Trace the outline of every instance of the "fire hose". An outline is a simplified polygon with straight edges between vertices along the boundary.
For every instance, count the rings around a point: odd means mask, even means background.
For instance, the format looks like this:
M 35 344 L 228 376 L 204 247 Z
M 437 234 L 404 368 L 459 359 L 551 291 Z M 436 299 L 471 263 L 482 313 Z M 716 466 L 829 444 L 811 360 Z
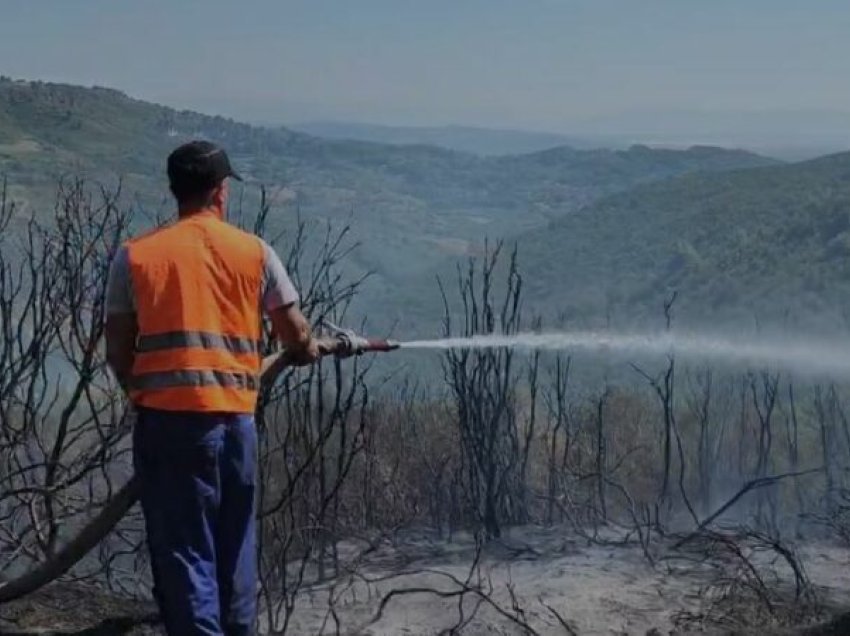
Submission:
M 0 584 L 0 604 L 14 600 L 35 591 L 66 573 L 91 550 L 106 537 L 139 499 L 139 485 L 132 475 L 127 483 L 107 501 L 96 517 L 92 519 L 68 542 L 47 560 L 19 577 Z M 329 335 L 316 338 L 320 356 L 334 355 L 344 358 L 369 352 L 387 352 L 399 348 L 400 344 L 390 340 L 365 338 L 350 330 L 340 328 L 325 321 Z M 271 386 L 283 370 L 292 364 L 291 356 L 285 350 L 263 358 L 260 374 L 261 385 L 265 387 Z

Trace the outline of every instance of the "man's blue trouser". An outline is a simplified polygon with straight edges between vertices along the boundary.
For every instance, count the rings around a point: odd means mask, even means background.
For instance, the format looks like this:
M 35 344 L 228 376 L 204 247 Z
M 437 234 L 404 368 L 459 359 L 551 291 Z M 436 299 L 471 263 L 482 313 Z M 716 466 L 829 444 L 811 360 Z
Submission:
M 248 414 L 220 414 L 173 412 L 139 408 L 134 434 L 134 461 L 136 475 L 141 487 L 141 500 L 147 528 L 155 595 L 168 634 L 172 636 L 250 635 L 255 633 L 257 581 L 255 504 L 257 441 L 253 416 Z

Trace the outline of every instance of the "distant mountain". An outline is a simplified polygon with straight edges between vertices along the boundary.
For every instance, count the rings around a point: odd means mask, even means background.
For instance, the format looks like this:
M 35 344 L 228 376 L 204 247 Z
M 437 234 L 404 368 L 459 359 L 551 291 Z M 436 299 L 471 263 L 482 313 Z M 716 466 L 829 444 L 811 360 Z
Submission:
M 484 156 L 531 153 L 561 146 L 569 146 L 582 149 L 590 149 L 610 145 L 599 138 L 584 138 L 553 133 L 465 126 L 390 126 L 360 123 L 338 122 L 309 122 L 289 125 L 291 129 L 327 139 L 347 139 L 399 145 L 431 145 Z M 629 145 L 621 142 L 613 145 L 625 147 Z
M 137 201 L 137 209 L 171 205 L 164 178 L 164 157 L 178 142 L 201 136 L 223 143 L 248 182 L 243 190 L 235 189 L 234 205 L 242 205 L 250 212 L 257 205 L 259 183 L 269 186 L 282 202 L 272 219 L 280 228 L 291 227 L 296 209 L 304 219 L 352 225 L 352 238 L 361 243 L 346 265 L 353 276 L 371 270 L 376 276 L 354 309 L 388 324 L 411 307 L 403 299 L 414 287 L 413 283 L 439 265 L 474 253 L 484 237 L 511 237 L 540 228 L 604 197 L 648 182 L 689 173 L 771 165 L 777 162 L 747 152 L 701 147 L 678 151 L 634 147 L 623 151 L 603 150 L 586 151 L 563 147 L 522 155 L 483 157 L 431 146 L 402 146 L 319 138 L 282 128 L 266 129 L 136 100 L 111 89 L 0 79 L 0 172 L 6 173 L 15 195 L 48 214 L 56 180 L 66 174 L 83 174 L 96 179 L 124 178 L 124 191 Z M 416 291 L 417 301 L 433 304 L 439 300 L 432 278 Z M 139 225 L 149 222 L 140 215 Z
M 590 138 L 602 136 L 655 146 L 686 147 L 696 144 L 706 144 L 733 148 L 746 148 L 753 151 L 788 160 L 802 160 L 850 149 L 850 112 L 841 111 L 793 109 L 731 110 L 714 109 L 708 110 L 628 112 L 617 115 L 607 115 L 583 121 L 575 128 Z
M 581 149 L 625 149 L 633 145 L 645 145 L 655 148 L 686 149 L 695 145 L 704 145 L 728 148 L 741 148 L 785 160 L 798 161 L 850 149 L 850 113 L 838 111 L 792 110 L 740 111 L 689 111 L 666 111 L 634 112 L 591 118 L 573 123 L 574 134 L 564 134 L 463 126 L 385 126 L 370 124 L 342 122 L 314 122 L 292 125 L 291 129 L 329 139 L 346 139 L 405 145 L 432 145 L 481 155 L 526 154 L 563 146 Z

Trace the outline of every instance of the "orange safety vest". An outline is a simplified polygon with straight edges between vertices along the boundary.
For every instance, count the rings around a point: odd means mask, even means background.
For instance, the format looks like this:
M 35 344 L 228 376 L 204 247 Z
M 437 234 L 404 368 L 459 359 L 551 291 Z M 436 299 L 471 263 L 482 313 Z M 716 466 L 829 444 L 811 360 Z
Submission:
M 261 298 L 264 252 L 260 239 L 228 224 L 209 212 L 201 212 L 181 219 L 171 225 L 128 242 L 128 257 L 139 330 L 129 389 L 134 404 L 165 410 L 250 413 L 254 411 L 259 386 L 261 323 Z

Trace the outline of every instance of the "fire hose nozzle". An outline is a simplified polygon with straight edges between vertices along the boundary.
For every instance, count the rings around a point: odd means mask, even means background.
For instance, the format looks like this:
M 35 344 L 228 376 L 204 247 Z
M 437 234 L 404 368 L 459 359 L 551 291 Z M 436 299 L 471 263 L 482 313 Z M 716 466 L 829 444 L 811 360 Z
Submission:
M 334 355 L 344 358 L 369 352 L 389 352 L 401 347 L 401 343 L 391 340 L 368 338 L 361 336 L 349 329 L 343 329 L 324 320 L 323 325 L 330 332 L 329 336 L 318 338 L 320 355 Z M 261 377 L 263 382 L 273 383 L 275 379 L 290 362 L 287 352 L 283 350 L 263 358 L 261 366 Z
M 324 326 L 330 331 L 332 336 L 337 339 L 339 346 L 336 351 L 336 354 L 341 357 L 348 357 L 354 355 L 361 355 L 367 352 L 387 352 L 400 348 L 400 343 L 391 340 L 368 338 L 361 336 L 352 330 L 341 328 L 328 321 L 323 321 Z
M 401 343 L 395 340 L 369 340 L 372 345 L 372 350 L 377 351 L 386 352 L 396 350 L 401 348 Z

